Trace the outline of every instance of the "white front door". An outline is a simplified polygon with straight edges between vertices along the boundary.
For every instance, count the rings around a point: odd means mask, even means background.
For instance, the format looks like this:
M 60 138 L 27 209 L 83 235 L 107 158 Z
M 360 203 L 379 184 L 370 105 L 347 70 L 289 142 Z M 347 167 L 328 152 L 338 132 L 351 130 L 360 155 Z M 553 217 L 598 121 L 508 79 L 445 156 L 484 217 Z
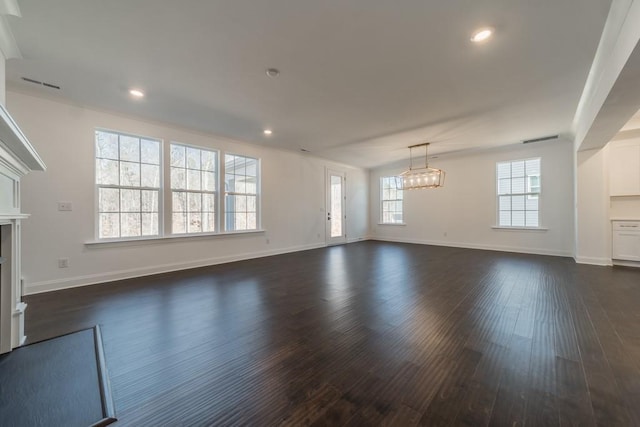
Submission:
M 330 245 L 346 243 L 346 208 L 345 173 L 334 171 L 327 169 L 326 180 L 326 192 L 327 196 L 326 203 L 326 243 Z

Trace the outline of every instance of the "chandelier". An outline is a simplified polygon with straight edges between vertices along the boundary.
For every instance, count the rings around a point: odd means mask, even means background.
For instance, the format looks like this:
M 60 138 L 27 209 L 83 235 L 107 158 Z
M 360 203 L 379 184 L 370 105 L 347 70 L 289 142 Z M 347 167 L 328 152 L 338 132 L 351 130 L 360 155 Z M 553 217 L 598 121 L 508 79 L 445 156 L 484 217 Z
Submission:
M 410 149 L 410 168 L 401 174 L 403 181 L 403 189 L 408 190 L 415 189 L 436 188 L 444 186 L 445 173 L 442 169 L 428 168 L 428 157 L 427 152 L 429 143 L 423 143 L 407 147 Z M 415 167 L 414 169 L 412 152 L 414 148 L 422 147 L 425 146 L 425 162 L 424 167 Z

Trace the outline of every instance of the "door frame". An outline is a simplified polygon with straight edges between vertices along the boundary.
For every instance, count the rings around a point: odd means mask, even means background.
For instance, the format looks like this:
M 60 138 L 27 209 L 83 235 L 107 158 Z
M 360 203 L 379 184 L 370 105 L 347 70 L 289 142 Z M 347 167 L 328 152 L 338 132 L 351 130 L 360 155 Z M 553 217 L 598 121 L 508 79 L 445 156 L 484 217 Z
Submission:
M 325 168 L 325 242 L 327 246 L 347 243 L 346 210 L 347 201 L 346 182 L 346 172 L 327 168 Z M 331 176 L 341 176 L 342 196 L 342 211 L 340 214 L 342 217 L 342 235 L 335 237 L 331 237 L 331 218 L 334 214 L 331 210 Z

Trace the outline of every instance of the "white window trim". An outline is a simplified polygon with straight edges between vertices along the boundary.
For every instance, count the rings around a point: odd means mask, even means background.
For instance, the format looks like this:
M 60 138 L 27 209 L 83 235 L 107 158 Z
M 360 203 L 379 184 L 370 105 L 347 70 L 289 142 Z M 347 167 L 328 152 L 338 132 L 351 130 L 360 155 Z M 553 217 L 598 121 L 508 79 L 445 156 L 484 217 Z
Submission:
M 262 159 L 248 154 L 243 154 L 211 147 L 201 146 L 155 137 L 101 127 L 95 127 L 93 140 L 94 218 L 94 239 L 83 243 L 87 247 L 143 245 L 167 242 L 176 242 L 202 238 L 212 238 L 248 235 L 265 233 L 266 229 L 262 228 Z M 157 140 L 160 144 L 160 188 L 151 188 L 158 191 L 158 234 L 151 236 L 131 236 L 115 238 L 99 238 L 99 187 L 128 188 L 124 186 L 114 186 L 98 185 L 96 180 L 97 172 L 96 166 L 97 152 L 95 137 L 95 131 L 101 131 L 150 140 Z M 172 143 L 177 145 L 215 152 L 217 157 L 216 174 L 216 232 L 205 232 L 172 234 L 172 223 L 165 219 L 170 217 L 173 210 L 172 202 L 165 202 L 171 199 L 172 194 L 171 183 L 171 169 L 170 158 L 165 153 Z M 223 158 L 226 154 L 250 158 L 257 160 L 256 171 L 256 229 L 227 231 L 224 217 L 225 213 L 225 198 L 226 192 L 224 188 L 225 167 Z M 150 189 L 146 187 L 134 187 L 141 190 Z
M 378 225 L 404 226 L 406 226 L 404 219 L 405 215 L 404 210 L 405 205 L 404 202 L 404 189 L 402 189 L 403 193 L 403 199 L 401 200 L 402 204 L 402 222 L 384 222 L 384 212 L 383 207 L 385 201 L 397 201 L 400 199 L 392 199 L 385 200 L 383 196 L 384 192 L 384 188 L 382 182 L 384 178 L 399 178 L 399 175 L 387 175 L 379 177 L 379 220 Z
M 497 161 L 495 168 L 495 186 L 494 184 L 496 209 L 495 215 L 496 225 L 490 227 L 495 230 L 520 231 L 546 231 L 549 229 L 541 224 L 544 224 L 540 202 L 538 205 L 538 226 L 505 226 L 499 225 L 500 205 L 500 200 L 499 199 L 501 195 L 498 190 L 498 181 L 499 183 L 497 165 L 501 163 L 511 163 L 521 161 L 536 160 L 540 159 L 540 172 L 538 176 L 540 181 L 539 184 L 540 191 L 537 193 L 516 193 L 502 194 L 502 196 L 506 195 L 513 196 L 523 195 L 527 196 L 536 194 L 539 198 L 539 201 L 542 200 L 542 181 L 541 177 L 543 176 L 542 169 L 542 158 L 538 156 L 537 157 L 533 157 L 521 159 Z M 525 181 L 525 186 L 529 186 L 529 183 Z
M 94 242 L 130 241 L 154 239 L 163 238 L 165 235 L 163 226 L 164 222 L 164 181 L 165 175 L 164 140 L 161 138 L 110 129 L 102 127 L 95 127 L 93 130 L 93 158 L 94 202 Z M 160 174 L 159 178 L 160 188 L 119 186 L 111 185 L 101 185 L 97 183 L 97 148 L 95 134 L 98 131 L 111 133 L 143 139 L 158 141 L 160 146 Z M 115 238 L 99 238 L 100 225 L 99 204 L 99 188 L 108 188 L 150 190 L 158 190 L 158 234 L 153 236 L 131 236 Z
M 259 229 L 255 230 L 245 230 L 210 233 L 179 234 L 159 237 L 157 236 L 150 237 L 146 236 L 141 238 L 105 239 L 84 242 L 84 245 L 88 247 L 131 246 L 164 243 L 170 243 L 183 241 L 187 241 L 195 239 L 211 239 L 228 237 L 246 235 L 266 233 L 267 229 Z
M 172 202 L 166 204 L 166 218 L 172 218 L 164 226 L 166 236 L 184 236 L 182 237 L 216 234 L 223 232 L 221 228 L 222 223 L 220 210 L 221 204 L 221 196 L 220 169 L 221 163 L 220 158 L 223 154 L 221 150 L 214 148 L 210 148 L 174 141 L 169 141 L 169 155 L 165 167 L 167 168 L 166 175 L 168 178 L 165 186 L 167 199 Z M 171 150 L 170 148 L 172 144 L 195 149 L 208 151 L 216 153 L 216 170 L 215 174 L 216 186 L 214 191 L 215 195 L 214 203 L 215 229 L 218 231 L 212 232 L 174 233 L 173 232 L 173 190 L 171 187 Z M 205 193 L 210 194 L 208 191 L 196 191 L 184 189 L 185 190 L 174 190 L 176 191 Z
M 262 229 L 262 220 L 261 216 L 262 208 L 261 203 L 262 199 L 261 194 L 262 170 L 262 159 L 251 155 L 239 154 L 235 152 L 226 151 L 221 154 L 219 162 L 220 162 L 220 177 L 219 181 L 220 189 L 220 232 L 223 233 L 233 234 L 257 231 Z M 226 217 L 226 197 L 228 193 L 224 187 L 226 175 L 226 162 L 221 159 L 223 155 L 227 155 L 243 157 L 253 159 L 257 161 L 256 170 L 257 175 L 256 184 L 256 229 L 242 230 L 227 230 Z M 248 194 L 250 193 L 234 193 L 232 194 Z

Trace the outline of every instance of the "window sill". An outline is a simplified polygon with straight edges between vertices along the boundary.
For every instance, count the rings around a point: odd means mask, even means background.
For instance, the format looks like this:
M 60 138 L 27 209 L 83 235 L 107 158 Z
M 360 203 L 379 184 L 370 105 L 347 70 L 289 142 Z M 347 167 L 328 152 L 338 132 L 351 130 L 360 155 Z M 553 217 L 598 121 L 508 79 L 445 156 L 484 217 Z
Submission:
M 385 226 L 406 226 L 407 224 L 403 222 L 404 223 L 379 223 L 376 225 Z
M 541 231 L 548 231 L 548 228 L 544 227 L 518 227 L 498 226 L 493 226 L 490 228 L 498 230 L 515 231 L 534 231 L 532 232 Z
M 86 242 L 83 244 L 88 247 L 113 246 L 128 246 L 153 244 L 173 242 L 188 241 L 195 239 L 201 239 L 223 237 L 243 235 L 248 235 L 265 233 L 266 229 L 256 229 L 258 230 L 235 231 L 228 231 L 216 233 L 180 234 L 164 236 L 147 237 L 127 239 L 97 240 Z

